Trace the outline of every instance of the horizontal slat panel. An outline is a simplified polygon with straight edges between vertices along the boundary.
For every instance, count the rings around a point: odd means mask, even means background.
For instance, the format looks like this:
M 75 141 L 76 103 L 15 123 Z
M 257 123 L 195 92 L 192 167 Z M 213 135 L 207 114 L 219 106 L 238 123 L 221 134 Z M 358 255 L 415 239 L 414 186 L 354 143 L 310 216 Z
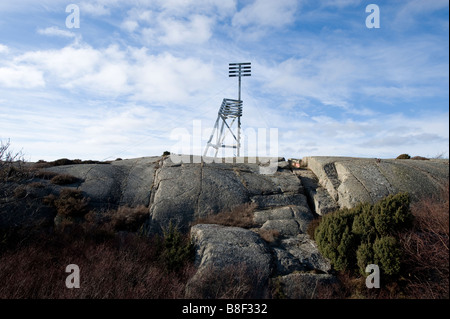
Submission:
M 241 73 L 242 74 L 247 74 L 252 72 L 249 70 L 247 71 L 230 71 L 229 74 L 237 74 Z

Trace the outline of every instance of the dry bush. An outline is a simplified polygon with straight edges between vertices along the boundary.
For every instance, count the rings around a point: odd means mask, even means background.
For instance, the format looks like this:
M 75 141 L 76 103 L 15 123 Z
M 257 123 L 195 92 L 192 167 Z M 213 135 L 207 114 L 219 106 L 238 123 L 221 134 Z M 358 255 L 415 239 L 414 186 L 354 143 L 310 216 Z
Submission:
M 55 172 L 49 171 L 38 171 L 34 173 L 34 177 L 41 179 L 47 180 L 51 180 L 51 179 L 56 177 L 61 174 Z
M 132 208 L 133 207 L 123 206 L 119 207 L 117 210 L 109 212 L 112 227 L 116 230 L 132 231 L 137 231 L 149 216 L 149 211 L 147 207 L 141 204 L 140 206 Z
M 206 217 L 195 220 L 192 225 L 201 224 L 216 224 L 220 225 L 237 227 L 248 228 L 254 227 L 255 225 L 253 217 L 253 213 L 257 207 L 257 203 L 246 203 L 233 208 L 229 211 L 226 211 L 215 214 L 211 214 Z
M 252 269 L 245 264 L 230 264 L 223 267 L 213 266 L 206 267 L 194 276 L 187 286 L 186 293 L 186 298 L 203 299 L 242 299 L 266 297 L 261 272 L 256 269 Z
M 270 244 L 271 243 L 273 243 L 277 241 L 279 236 L 280 236 L 280 232 L 278 230 L 272 229 L 268 229 L 260 228 L 256 230 L 256 231 L 263 240 Z
M 313 219 L 308 225 L 307 229 L 307 233 L 313 241 L 315 238 L 315 231 L 316 229 L 319 225 L 321 221 L 322 216 L 320 216 L 318 217 Z
M 14 189 L 14 197 L 20 199 L 26 197 L 27 193 L 26 187 L 24 185 L 20 185 Z
M 29 183 L 27 186 L 31 188 L 45 188 L 45 185 L 43 183 L 39 182 L 31 182 L 33 183 Z
M 54 207 L 59 215 L 69 217 L 79 217 L 83 216 L 88 213 L 88 207 L 89 199 L 84 197 L 83 193 L 79 190 L 68 188 L 64 188 L 58 196 L 51 194 L 47 196 L 43 199 L 43 203 Z
M 188 264 L 178 272 L 168 275 L 164 268 L 158 263 L 158 253 L 154 240 L 131 235 L 111 238 L 100 241 L 89 235 L 85 234 L 81 237 L 76 234 L 58 234 L 42 236 L 25 245 L 19 246 L 14 250 L 7 251 L 0 256 L 0 298 L 40 298 L 82 298 L 95 299 L 112 298 L 116 299 L 177 298 L 182 298 L 186 283 L 194 273 L 195 269 L 192 264 Z M 68 289 L 65 285 L 66 278 L 69 274 L 65 272 L 65 267 L 70 264 L 77 264 L 80 269 L 80 289 Z
M 4 141 L 0 141 L 0 183 L 4 183 L 13 180 L 20 180 L 28 176 L 28 170 L 24 168 L 24 157 L 22 152 L 15 152 L 10 149 L 10 142 L 9 140 L 5 143 L 2 142 Z
M 430 160 L 428 158 L 420 156 L 415 156 L 410 158 L 413 160 Z
M 80 179 L 74 176 L 67 174 L 59 174 L 50 179 L 51 183 L 58 185 L 65 185 L 77 183 L 81 180 Z
M 414 224 L 412 230 L 404 232 L 400 234 L 400 243 L 404 253 L 403 260 L 406 269 L 407 281 L 406 290 L 408 295 L 414 298 L 449 298 L 449 189 L 448 185 L 441 195 L 430 198 L 425 198 L 411 206 L 411 211 L 415 218 Z

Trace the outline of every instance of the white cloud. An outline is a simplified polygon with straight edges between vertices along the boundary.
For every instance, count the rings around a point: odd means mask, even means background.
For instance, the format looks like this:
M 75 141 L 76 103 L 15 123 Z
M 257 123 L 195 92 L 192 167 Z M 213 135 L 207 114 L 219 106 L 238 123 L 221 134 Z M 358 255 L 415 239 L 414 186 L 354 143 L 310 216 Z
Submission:
M 416 98 L 439 96 L 448 92 L 448 61 L 435 58 L 444 55 L 440 39 L 432 37 L 420 37 L 393 43 L 379 42 L 363 45 L 349 41 L 341 35 L 332 39 L 327 37 L 323 39 L 306 37 L 301 39 L 302 44 L 297 50 L 302 53 L 295 57 L 291 57 L 277 63 L 260 60 L 253 63 L 255 70 L 259 70 L 255 75 L 265 90 L 285 96 L 312 99 L 316 100 L 325 105 L 338 106 L 352 112 L 354 97 L 363 95 L 370 99 L 375 98 L 379 101 L 385 101 L 391 99 L 406 101 Z M 346 46 L 339 45 L 342 41 Z
M 76 36 L 76 34 L 72 32 L 65 30 L 63 30 L 53 26 L 54 27 L 48 27 L 44 29 L 38 29 L 37 32 L 42 35 L 53 36 L 65 37 L 70 38 L 75 38 Z
M 449 4 L 448 0 L 436 0 L 430 1 L 414 0 L 402 1 L 400 7 L 397 11 L 396 17 L 394 19 L 394 24 L 397 28 L 404 29 L 409 27 L 415 23 L 423 23 L 417 20 L 421 16 L 432 13 L 435 11 L 447 8 L 447 17 Z M 447 26 L 448 24 L 448 18 L 447 20 Z
M 68 46 L 58 50 L 46 50 L 30 51 L 16 57 L 13 61 L 17 64 L 33 64 L 35 67 L 44 71 L 54 79 L 63 84 L 67 81 L 75 80 L 84 75 L 93 73 L 102 60 L 101 52 L 87 45 L 79 46 L 78 47 Z
M 95 16 L 102 16 L 109 15 L 111 14 L 110 10 L 107 6 L 108 4 L 101 3 L 106 1 L 100 1 L 97 3 L 90 1 L 92 2 L 81 2 L 80 5 L 80 15 L 86 13 Z M 115 1 L 113 1 L 112 4 L 115 4 Z
M 336 7 L 337 7 L 341 9 L 342 8 L 349 6 L 356 6 L 360 4 L 361 2 L 361 0 L 323 0 L 319 3 L 323 6 Z
M 166 15 L 180 17 L 195 14 L 213 15 L 219 17 L 224 17 L 229 15 L 235 12 L 237 0 L 159 0 L 157 2 L 159 7 L 163 10 Z
M 88 45 L 71 45 L 58 50 L 48 50 L 30 51 L 18 56 L 9 61 L 10 66 L 0 69 L 1 78 L 0 83 L 9 87 L 33 87 L 42 86 L 45 82 L 51 83 L 53 87 L 65 88 L 82 92 L 86 92 L 95 97 L 116 97 L 124 95 L 128 95 L 137 100 L 150 101 L 161 104 L 185 101 L 190 98 L 195 98 L 198 92 L 204 92 L 213 87 L 215 78 L 212 65 L 208 64 L 197 58 L 179 58 L 169 53 L 159 54 L 151 54 L 145 49 L 130 48 L 122 49 L 114 45 L 101 49 L 95 49 Z
M 0 85 L 9 88 L 24 88 L 26 89 L 40 87 L 45 87 L 45 81 L 42 72 L 33 67 L 29 66 L 20 65 L 16 66 L 15 65 L 10 67 L 0 67 Z
M 352 84 L 354 84 L 354 78 L 357 77 L 358 71 L 352 61 L 343 57 L 340 58 L 336 57 L 325 56 L 315 58 L 315 63 L 311 63 L 312 59 L 308 57 L 301 59 L 289 59 L 275 66 L 257 66 L 265 76 L 264 82 L 263 86 L 270 90 L 275 90 L 284 95 L 293 95 L 315 99 L 326 105 L 332 105 L 346 108 L 352 92 Z
M 81 1 L 81 17 L 88 15 L 104 16 L 84 20 L 91 23 L 92 29 L 80 29 L 80 33 L 93 30 L 95 37 L 88 43 L 80 40 L 59 49 L 57 39 L 46 37 L 45 41 L 24 43 L 27 51 L 18 54 L 10 39 L 4 39 L 0 45 L 0 92 L 2 113 L 6 108 L 8 117 L 0 116 L 0 135 L 10 134 L 13 141 L 28 153 L 44 154 L 52 159 L 63 157 L 79 157 L 101 159 L 115 153 L 118 157 L 154 155 L 158 147 L 165 147 L 172 127 L 188 127 L 192 118 L 205 120 L 203 126 L 213 126 L 222 97 L 236 96 L 236 81 L 227 78 L 227 62 L 252 61 L 253 77 L 244 80 L 244 108 L 243 127 L 278 127 L 280 131 L 280 155 L 288 157 L 309 155 L 392 156 L 402 152 L 426 156 L 448 150 L 448 114 L 430 113 L 445 108 L 442 102 L 448 95 L 448 42 L 432 30 L 424 28 L 417 32 L 372 39 L 367 31 L 337 32 L 342 25 L 327 16 L 348 20 L 348 25 L 364 27 L 364 5 L 358 17 L 353 17 L 360 0 L 337 0 L 318 3 L 310 1 L 299 11 L 304 0 L 267 1 L 257 0 L 239 2 L 239 13 L 236 0 L 134 0 L 127 4 L 114 0 Z M 430 12 L 444 5 L 438 0 L 438 4 L 423 5 L 415 1 L 385 5 L 381 10 L 387 14 L 407 17 L 410 11 L 415 21 L 422 12 Z M 64 4 L 44 0 L 32 8 L 52 17 L 58 11 L 64 23 Z M 39 34 L 77 39 L 72 32 L 44 25 L 38 28 Z M 241 40 L 248 33 L 261 42 L 250 43 Z M 423 102 L 427 115 L 421 118 L 419 105 Z M 326 18 L 305 20 L 307 13 Z M 22 0 L 27 5 L 31 6 L 32 0 Z M 275 31 L 270 38 L 261 37 Z M 37 99 L 43 107 L 37 109 Z M 433 21 L 425 19 L 429 26 Z
M 255 0 L 252 4 L 246 6 L 235 15 L 232 20 L 232 25 L 238 27 L 257 26 L 278 28 L 290 24 L 294 21 L 296 11 L 299 3 L 295 0 L 281 0 L 277 1 L 269 0 Z
M 189 43 L 192 44 L 199 44 L 207 42 L 211 38 L 212 32 L 213 20 L 205 16 L 197 15 L 192 15 L 188 21 L 184 21 L 175 19 L 165 19 L 160 22 L 161 32 L 159 39 L 160 42 L 167 45 L 177 45 Z
M 374 116 L 365 120 L 355 121 L 349 118 L 340 120 L 324 116 L 314 116 L 307 120 L 297 121 L 286 119 L 284 126 L 291 130 L 297 128 L 295 140 L 295 144 L 288 143 L 287 148 L 296 145 L 298 154 L 288 153 L 291 155 L 282 152 L 283 156 L 291 156 L 298 157 L 318 155 L 327 155 L 377 157 L 381 158 L 394 157 L 402 153 L 407 153 L 411 155 L 432 156 L 442 152 L 448 153 L 448 144 L 449 140 L 448 129 L 448 113 L 445 113 L 413 118 L 397 114 L 385 114 L 381 116 Z
M 0 53 L 8 53 L 9 51 L 9 50 L 8 46 L 1 44 L 0 45 Z
M 126 20 L 122 22 L 121 27 L 123 29 L 131 33 L 135 31 L 139 26 L 138 22 L 133 20 Z
M 166 53 L 159 55 L 145 55 L 133 66 L 132 77 L 135 87 L 135 98 L 142 100 L 152 101 L 157 103 L 172 102 L 181 102 L 201 91 L 205 91 L 212 85 L 214 77 L 212 67 L 202 62 L 201 60 L 192 58 L 182 59 Z

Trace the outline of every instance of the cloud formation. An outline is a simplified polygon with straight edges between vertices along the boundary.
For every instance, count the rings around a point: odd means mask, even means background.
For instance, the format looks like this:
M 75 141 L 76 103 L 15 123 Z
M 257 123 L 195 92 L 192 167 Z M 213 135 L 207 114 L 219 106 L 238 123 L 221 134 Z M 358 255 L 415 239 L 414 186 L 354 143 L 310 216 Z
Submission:
M 259 0 L 245 1 L 179 0 L 135 1 L 100 0 L 80 2 L 81 29 L 65 29 L 65 3 L 55 0 L 43 0 L 40 6 L 32 6 L 33 1 L 23 0 L 22 4 L 30 5 L 30 24 L 20 22 L 20 7 L 12 2 L 0 4 L 0 21 L 7 21 L 9 29 L 0 28 L 0 139 L 9 138 L 24 149 L 33 159 L 63 157 L 97 158 L 154 155 L 168 149 L 175 142 L 169 139 L 174 129 L 192 130 L 192 121 L 201 121 L 204 128 L 213 126 L 222 97 L 236 98 L 236 79 L 228 79 L 228 62 L 252 61 L 252 77 L 243 80 L 244 117 L 243 128 L 279 128 L 280 156 L 334 155 L 392 157 L 402 153 L 429 156 L 448 151 L 448 25 L 448 3 L 439 0 L 430 4 L 413 0 L 380 4 L 383 22 L 380 30 L 365 29 L 365 3 L 358 0 L 346 0 L 314 2 L 289 0 L 277 1 Z M 27 40 L 18 44 L 17 38 Z

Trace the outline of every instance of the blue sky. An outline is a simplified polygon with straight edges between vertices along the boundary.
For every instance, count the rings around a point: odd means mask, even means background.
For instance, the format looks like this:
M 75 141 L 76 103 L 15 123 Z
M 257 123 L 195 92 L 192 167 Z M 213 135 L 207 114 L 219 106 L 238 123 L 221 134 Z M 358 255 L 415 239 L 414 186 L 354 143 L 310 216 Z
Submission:
M 53 160 L 61 157 L 99 160 L 159 155 L 166 150 L 177 150 L 182 141 L 191 142 L 190 153 L 201 154 L 215 121 L 222 98 L 237 98 L 237 80 L 228 76 L 228 62 L 252 62 L 252 77 L 243 79 L 244 114 L 242 118 L 243 133 L 278 128 L 278 154 L 287 158 L 320 155 L 329 155 L 392 158 L 402 153 L 432 157 L 440 154 L 449 157 L 449 7 L 447 0 L 400 0 L 396 1 L 330 0 L 319 1 L 307 0 L 136 0 L 128 1 L 106 0 L 82 1 L 40 0 L 5 0 L 0 2 L 0 141 L 10 140 L 14 150 L 22 150 L 27 160 Z M 366 6 L 372 3 L 380 8 L 380 28 L 366 28 Z M 76 4 L 80 11 L 80 28 L 68 28 L 66 6 Z

